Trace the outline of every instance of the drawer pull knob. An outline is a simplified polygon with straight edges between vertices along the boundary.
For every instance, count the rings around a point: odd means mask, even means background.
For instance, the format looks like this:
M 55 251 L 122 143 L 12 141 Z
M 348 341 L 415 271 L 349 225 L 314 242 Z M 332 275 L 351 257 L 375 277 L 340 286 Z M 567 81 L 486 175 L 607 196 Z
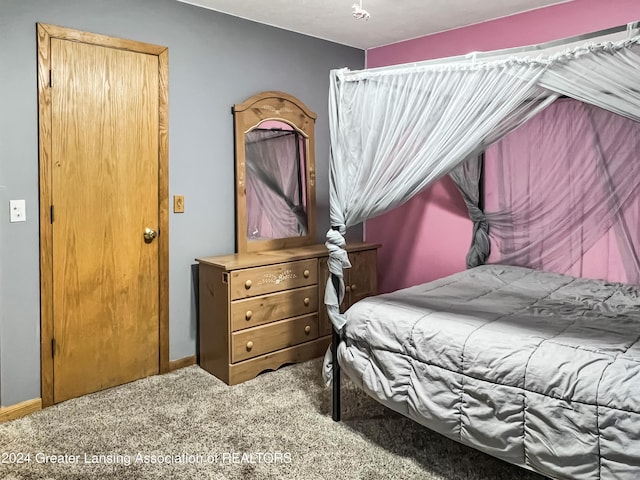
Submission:
M 356 290 L 356 286 L 357 285 L 353 284 L 351 286 L 351 291 L 355 291 Z
M 345 289 L 347 291 L 345 292 L 349 292 L 351 291 L 351 287 L 347 285 Z
M 307 325 L 304 330 L 305 332 L 305 334 L 309 334 L 311 331 L 311 326 Z
M 252 311 L 250 310 L 248 310 L 245 315 L 245 317 L 247 321 L 251 320 L 252 316 Z
M 309 278 L 310 274 L 310 271 L 308 270 L 304 270 L 303 275 L 305 278 Z
M 305 306 L 309 306 L 310 302 L 310 298 L 309 297 L 305 297 L 303 302 Z
M 247 351 L 251 351 L 253 347 L 253 343 L 254 342 L 250 341 L 246 343 L 246 349 Z
M 247 280 L 245 283 L 245 289 L 250 289 L 252 285 L 252 281 L 251 280 Z

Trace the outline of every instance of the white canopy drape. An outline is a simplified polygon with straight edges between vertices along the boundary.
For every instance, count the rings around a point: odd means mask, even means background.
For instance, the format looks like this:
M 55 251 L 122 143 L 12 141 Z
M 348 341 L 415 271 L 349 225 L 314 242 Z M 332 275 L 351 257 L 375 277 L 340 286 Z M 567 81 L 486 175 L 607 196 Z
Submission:
M 466 161 L 450 173 L 470 204 L 469 214 L 479 228 L 486 227 L 486 237 L 478 235 L 470 252 L 487 254 L 469 267 L 488 262 L 527 267 L 563 274 L 600 278 L 640 285 L 640 215 L 640 123 L 593 105 L 567 98 L 557 101 L 531 120 L 486 149 L 484 166 L 486 191 L 482 210 L 472 207 L 478 204 L 480 183 L 477 173 L 479 162 Z
M 347 228 L 400 205 L 464 161 L 521 124 L 553 102 L 560 95 L 566 95 L 640 121 L 640 35 L 624 41 L 589 44 L 547 57 L 517 57 L 495 60 L 473 61 L 469 59 L 437 65 L 412 66 L 382 70 L 360 71 L 336 70 L 331 72 L 329 104 L 331 145 L 330 194 L 331 229 L 327 234 L 327 245 L 330 254 L 329 269 L 337 281 L 328 280 L 325 297 L 328 312 L 335 329 L 340 332 L 346 321 L 338 309 L 345 293 L 341 269 L 350 267 L 343 235 Z

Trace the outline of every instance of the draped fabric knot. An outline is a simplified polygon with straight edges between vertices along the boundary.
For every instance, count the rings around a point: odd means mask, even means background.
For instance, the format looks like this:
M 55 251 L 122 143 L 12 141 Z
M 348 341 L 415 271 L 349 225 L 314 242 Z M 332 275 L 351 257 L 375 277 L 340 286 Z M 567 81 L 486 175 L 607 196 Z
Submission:
M 343 224 L 333 226 L 327 233 L 325 244 L 329 252 L 328 264 L 328 268 L 331 274 L 327 280 L 324 300 L 329 318 L 336 332 L 341 333 L 346 323 L 346 319 L 340 311 L 340 305 L 344 298 L 345 293 L 344 274 L 343 269 L 352 267 L 351 266 L 346 249 L 346 241 L 344 237 L 347 227 Z M 327 387 L 332 381 L 333 363 L 334 359 L 330 348 L 326 352 L 323 364 L 323 378 Z
M 345 294 L 344 276 L 343 269 L 351 267 L 346 249 L 346 242 L 344 235 L 346 228 L 344 224 L 338 226 L 334 226 L 327 232 L 325 244 L 329 252 L 328 264 L 328 268 L 331 275 L 327 281 L 327 285 L 325 291 L 325 303 L 327 307 L 328 315 L 336 331 L 340 332 L 346 323 L 344 316 L 340 311 L 340 306 Z
M 469 215 L 473 223 L 472 244 L 466 258 L 466 262 L 467 268 L 471 268 L 485 264 L 490 253 L 491 248 L 489 234 L 489 223 L 487 218 L 483 211 L 476 205 L 471 205 L 469 208 Z
M 489 223 L 487 218 L 480 206 L 480 186 L 482 175 L 483 154 L 469 159 L 452 170 L 449 174 L 455 183 L 461 193 L 468 210 L 469 216 L 473 223 L 472 242 L 466 258 L 466 264 L 467 268 L 471 268 L 485 264 L 490 253 Z

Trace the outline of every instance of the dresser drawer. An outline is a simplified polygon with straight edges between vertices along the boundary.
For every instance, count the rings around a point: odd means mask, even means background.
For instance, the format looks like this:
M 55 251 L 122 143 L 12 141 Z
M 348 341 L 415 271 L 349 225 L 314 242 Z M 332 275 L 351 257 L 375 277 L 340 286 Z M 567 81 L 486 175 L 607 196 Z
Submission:
M 260 326 L 247 329 L 232 333 L 232 363 L 237 362 L 305 342 L 318 337 L 318 315 L 314 314 L 297 317 L 279 321 Z
M 317 285 L 299 288 L 236 301 L 232 302 L 230 311 L 231 325 L 231 330 L 236 331 L 287 318 L 314 313 L 318 311 L 318 290 Z
M 312 285 L 317 284 L 317 259 L 314 259 L 290 262 L 233 271 L 230 275 L 230 289 L 231 299 L 234 300 Z

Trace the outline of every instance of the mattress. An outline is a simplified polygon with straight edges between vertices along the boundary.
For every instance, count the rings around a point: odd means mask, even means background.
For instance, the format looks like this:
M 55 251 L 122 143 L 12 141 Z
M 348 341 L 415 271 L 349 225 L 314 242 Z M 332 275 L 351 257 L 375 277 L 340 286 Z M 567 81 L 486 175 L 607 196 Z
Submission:
M 497 457 L 553 478 L 588 479 L 640 479 L 640 292 L 635 286 L 578 278 L 517 267 L 492 265 L 478 267 L 429 283 L 362 300 L 347 310 L 343 341 L 338 348 L 338 360 L 344 372 L 367 393 L 390 408 L 446 436 Z

